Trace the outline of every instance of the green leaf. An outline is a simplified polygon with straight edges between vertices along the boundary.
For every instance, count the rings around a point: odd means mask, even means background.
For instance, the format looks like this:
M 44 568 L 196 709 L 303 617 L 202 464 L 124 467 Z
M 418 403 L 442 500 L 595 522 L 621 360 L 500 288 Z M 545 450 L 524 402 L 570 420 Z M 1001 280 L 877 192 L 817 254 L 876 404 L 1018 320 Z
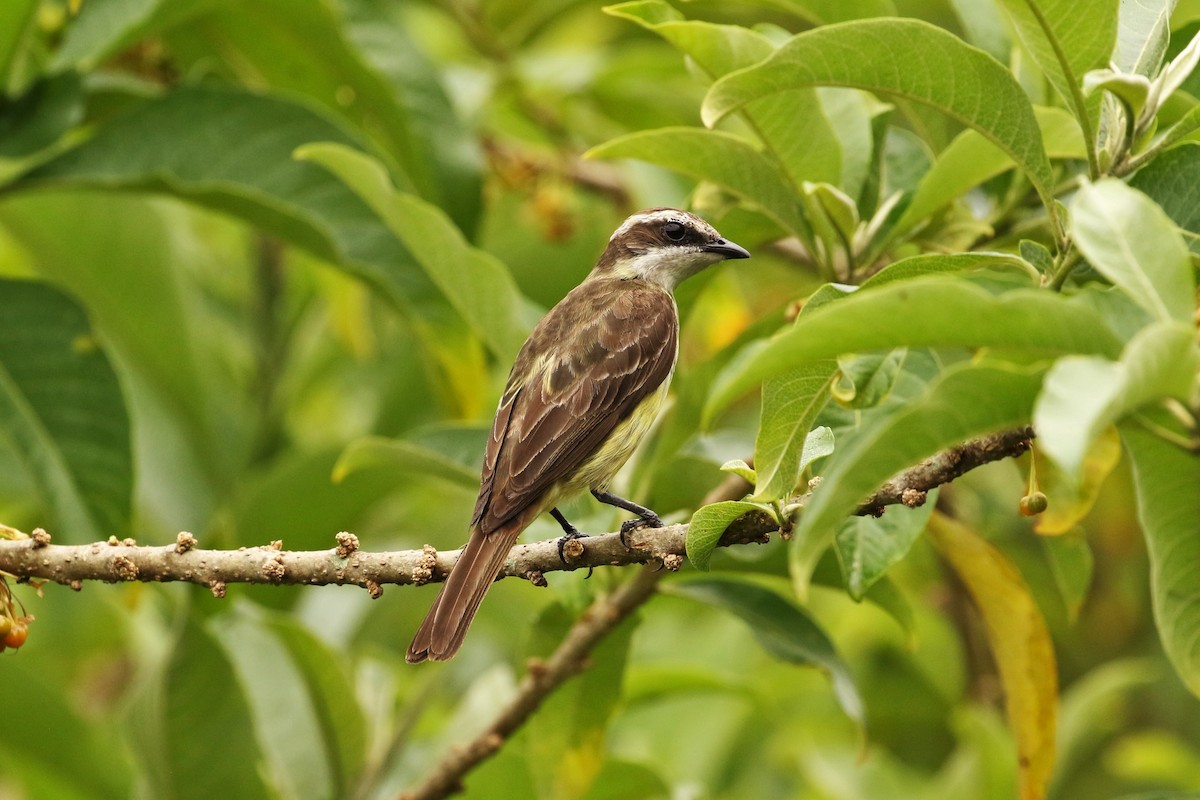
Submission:
M 864 724 L 863 706 L 849 671 L 826 634 L 803 610 L 769 589 L 736 578 L 712 576 L 668 583 L 663 586 L 664 592 L 702 602 L 735 614 L 749 625 L 756 638 L 767 652 L 786 662 L 820 667 L 830 675 L 838 701 L 847 715 L 860 725 Z
M 1144 193 L 1154 201 L 1178 227 L 1194 235 L 1190 245 L 1192 252 L 1200 252 L 1200 203 L 1200 143 L 1188 142 L 1162 153 L 1136 174 L 1130 181 L 1130 186 Z M 1195 115 L 1190 114 L 1196 127 L 1200 127 L 1200 104 Z
M 220 630 L 207 633 L 192 615 L 170 653 L 170 659 L 161 678 L 161 697 L 149 702 L 151 718 L 134 729 L 146 737 L 144 755 L 149 767 L 148 782 L 153 788 L 151 796 L 195 800 L 217 797 L 271 797 L 259 764 L 262 754 L 255 739 L 250 708 L 219 639 Z M 288 706 L 294 698 L 286 698 L 283 705 Z M 287 708 L 277 709 L 286 716 Z
M 340 455 L 333 471 L 333 482 L 340 482 L 350 475 L 365 469 L 384 469 L 396 473 L 397 477 L 416 475 L 434 476 L 468 489 L 477 488 L 480 480 L 480 462 L 487 431 L 478 427 L 447 426 L 432 429 L 417 435 L 411 435 L 403 439 L 391 439 L 373 436 L 364 437 L 351 442 Z
M 1092 550 L 1081 530 L 1072 533 L 1043 537 L 1041 542 L 1056 585 L 1070 620 L 1074 623 L 1091 586 L 1094 572 L 1094 560 Z
M 737 475 L 742 478 L 753 486 L 757 481 L 757 475 L 756 470 L 748 465 L 743 459 L 733 459 L 726 462 L 721 465 L 721 471 L 728 472 Z
M 26 281 L 0 280 L 0 429 L 50 506 L 58 527 L 53 533 L 71 542 L 93 541 L 111 535 L 129 535 L 133 473 L 130 439 L 130 425 L 120 385 L 82 309 L 70 298 L 46 284 Z
M 766 502 L 788 498 L 794 492 L 801 470 L 801 453 L 816 416 L 827 403 L 838 364 L 830 358 L 807 364 L 764 383 L 759 427 L 755 445 L 756 490 L 752 499 Z
M 138 434 L 139 491 L 168 496 L 172 517 L 158 517 L 165 528 L 210 512 L 214 487 L 225 486 L 246 455 L 239 413 L 244 398 L 228 387 L 229 377 L 215 364 L 228 353 L 206 335 L 215 318 L 195 275 L 227 268 L 211 216 L 161 198 L 80 190 L 27 191 L 0 204 L 0 224 L 31 257 L 31 265 L 37 273 L 80 299 L 122 371 L 137 418 Z M 192 456 L 185 470 L 177 455 L 182 448 Z
M 309 108 L 283 99 L 235 90 L 186 86 L 104 124 L 94 137 L 26 175 L 16 187 L 60 185 L 142 189 L 170 194 L 241 218 L 374 282 L 402 305 L 409 304 L 420 313 L 436 313 L 438 293 L 407 251 L 363 201 L 320 166 L 295 161 L 293 150 L 310 142 L 335 142 L 357 147 L 356 137 Z
M 1132 463 L 1138 504 L 1138 516 L 1149 551 L 1151 574 L 1151 593 L 1157 629 L 1164 648 L 1178 675 L 1193 694 L 1200 696 L 1200 491 L 1200 456 L 1186 451 L 1130 422 L 1121 426 L 1121 435 Z
M 438 208 L 415 196 L 397 192 L 382 164 L 367 154 L 339 144 L 311 144 L 298 149 L 297 158 L 318 164 L 333 173 L 369 205 L 413 256 L 466 324 L 503 360 L 513 359 L 530 331 L 524 320 L 524 300 L 506 266 L 494 256 L 471 246 L 447 215 Z
M 930 519 L 928 534 L 942 558 L 948 562 L 969 592 L 984 621 L 989 646 L 997 666 L 1004 691 L 1006 712 L 1016 744 L 1021 798 L 1044 798 L 1054 765 L 1058 690 L 1057 669 L 1053 643 L 1040 610 L 1021 574 L 1003 553 L 967 526 L 940 513 Z
M 322 728 L 303 674 L 281 640 L 248 605 L 239 605 L 233 612 L 211 618 L 206 626 L 230 661 L 236 681 L 248 703 L 254 732 L 265 761 L 264 770 L 281 796 L 293 798 L 323 798 L 335 796 L 335 782 L 322 734 Z
M 745 117 L 766 148 L 783 166 L 795 187 L 806 181 L 835 183 L 839 178 L 843 149 L 815 91 L 806 89 L 783 93 L 748 104 L 743 110 Z M 739 26 L 686 20 L 672 7 L 661 0 L 640 0 L 604 8 L 607 13 L 630 20 L 663 37 L 714 79 L 762 60 L 775 51 L 775 46 L 764 34 Z
M 1200 370 L 1200 346 L 1196 344 L 1194 328 L 1184 323 L 1165 320 L 1148 326 L 1130 341 L 1118 362 L 1092 357 L 1067 356 L 1057 361 L 1048 373 L 1034 413 L 1040 448 L 1059 465 L 1068 476 L 1078 476 L 1088 450 L 1103 430 L 1129 413 L 1151 402 L 1165 398 L 1174 398 L 1187 402 Z
M 756 205 L 788 232 L 804 237 L 809 228 L 800 213 L 793 187 L 781 173 L 778 164 L 742 138 L 729 133 L 693 128 L 667 128 L 629 134 L 594 147 L 584 155 L 589 158 L 634 158 L 644 160 L 701 179 L 715 182 L 747 201 Z
M 106 58 L 134 42 L 188 18 L 213 5 L 220 0 L 111 0 L 102 3 L 82 4 L 76 17 L 66 29 L 64 39 L 50 63 L 50 71 L 55 72 L 74 67 L 89 71 Z
M 9 101 L 0 96 L 0 159 L 17 159 L 34 154 L 54 144 L 70 129 L 83 119 L 84 103 L 81 79 L 77 73 L 68 72 L 41 79 L 28 88 L 21 97 Z
M 917 20 L 886 19 L 851 22 L 808 31 L 795 36 L 760 64 L 725 76 L 711 88 L 702 108 L 703 119 L 709 127 L 748 102 L 782 91 L 816 85 L 847 86 L 914 101 L 933 107 L 983 134 L 1006 152 L 1028 174 L 1051 214 L 1053 177 L 1032 108 L 1013 76 L 995 60 L 941 29 Z
M 907 354 L 907 348 L 898 348 L 884 353 L 873 353 L 861 356 L 843 356 L 838 359 L 840 377 L 833 387 L 832 394 L 839 404 L 848 409 L 866 409 L 878 405 L 890 392 L 904 364 Z
M 133 795 L 139 776 L 131 761 L 129 743 L 120 733 L 120 728 L 111 717 L 94 718 L 64 691 L 63 679 L 53 674 L 38 657 L 42 653 L 30 652 L 41 632 L 42 621 L 31 627 L 29 642 L 17 658 L 12 651 L 4 654 L 4 724 L 9 731 L 17 731 L 17 735 L 5 735 L 0 745 L 0 759 L 5 764 L 5 781 L 26 791 L 28 797 L 44 797 L 56 800 L 115 800 Z M 27 731 L 36 729 L 63 731 L 71 734 L 51 737 L 23 735 Z M 39 778 L 51 787 L 40 794 L 31 788 Z M 44 653 L 52 659 L 61 661 L 61 653 Z
M 894 17 L 897 12 L 893 0 L 765 0 L 768 4 L 789 12 L 816 25 L 820 25 L 872 17 Z
M 902 560 L 925 527 L 936 505 L 936 491 L 931 493 L 924 504 L 916 508 L 897 506 L 891 508 L 881 517 L 854 515 L 843 521 L 835 534 L 836 550 L 850 596 L 860 602 L 876 582 L 883 578 L 890 567 Z
M 685 547 L 689 561 L 698 569 L 703 571 L 708 569 L 712 553 L 727 528 L 737 519 L 750 511 L 765 511 L 769 508 L 763 504 L 741 501 L 724 501 L 701 507 L 692 516 L 686 536 Z
M 347 667 L 321 639 L 290 616 L 273 615 L 264 620 L 265 633 L 275 636 L 286 649 L 293 665 L 303 677 L 309 699 L 320 725 L 322 739 L 337 786 L 336 796 L 343 797 L 353 792 L 368 754 L 368 720 L 357 700 L 356 688 Z
M 1160 320 L 1190 320 L 1194 309 L 1194 279 L 1187 248 L 1165 212 L 1146 196 L 1115 179 L 1107 179 L 1081 187 L 1072 206 L 1071 229 L 1074 239 L 1089 262 L 1102 274 Z
M 13 89 L 12 73 L 21 53 L 22 46 L 39 4 L 39 0 L 10 0 L 0 4 L 0 96 Z
M 1175 0 L 1160 2 L 1120 2 L 1115 46 L 1111 60 L 1121 72 L 1154 78 L 1160 70 L 1169 43 L 1171 28 L 1170 19 Z
M 935 274 L 962 272 L 987 269 L 994 270 L 1020 270 L 1028 274 L 1031 268 L 1029 263 L 1014 254 L 983 252 L 967 252 L 969 253 L 945 254 L 937 253 L 912 256 L 896 262 L 886 267 L 862 283 L 861 288 L 875 288 L 894 281 L 909 280 Z
M 1008 13 L 1018 37 L 1034 61 L 1064 100 L 1078 121 L 1088 148 L 1089 163 L 1094 178 L 1098 167 L 1092 144 L 1094 122 L 1098 115 L 1099 97 L 1089 103 L 1084 97 L 1081 88 L 1083 75 L 1090 70 L 1106 67 L 1113 51 L 1117 33 L 1119 0 L 1001 0 L 1001 5 Z
M 215 51 L 279 93 L 297 93 L 322 104 L 329 113 L 338 115 L 370 136 L 404 173 L 392 176 L 402 190 L 415 193 L 445 210 L 465 232 L 474 230 L 481 205 L 478 147 L 467 126 L 458 117 L 440 81 L 443 76 L 405 29 L 404 20 L 388 4 L 367 0 L 341 0 L 335 4 L 317 0 L 259 0 L 253 3 L 221 3 L 204 20 L 200 41 L 193 44 L 186 29 L 172 39 L 197 51 L 196 59 L 203 63 Z
M 976 130 L 966 130 L 959 135 L 938 156 L 933 166 L 922 178 L 911 201 L 894 227 L 894 232 L 904 232 L 915 226 L 970 189 L 1013 167 L 1015 162 L 1006 152 Z M 1082 133 L 1076 119 L 1062 109 L 1035 106 L 1034 111 L 1048 157 L 1054 159 L 1083 159 L 1086 154 Z
M 799 592 L 805 593 L 813 567 L 834 537 L 836 529 L 864 498 L 894 474 L 944 449 L 975 436 L 1028 424 L 1042 376 L 1038 370 L 1023 371 L 1007 366 L 965 363 L 947 369 L 923 394 L 844 442 L 825 469 L 822 481 L 805 508 L 791 546 L 792 578 Z
M 763 380 L 810 362 L 839 355 L 897 347 L 1001 347 L 1041 353 L 1083 353 L 1116 356 L 1122 343 L 1108 330 L 1102 317 L 1081 299 L 1074 300 L 1042 290 L 1015 290 L 996 295 L 960 279 L 932 275 L 861 291 L 802 317 L 794 325 L 755 349 L 748 357 L 735 359 L 714 383 L 705 412 L 706 420 Z

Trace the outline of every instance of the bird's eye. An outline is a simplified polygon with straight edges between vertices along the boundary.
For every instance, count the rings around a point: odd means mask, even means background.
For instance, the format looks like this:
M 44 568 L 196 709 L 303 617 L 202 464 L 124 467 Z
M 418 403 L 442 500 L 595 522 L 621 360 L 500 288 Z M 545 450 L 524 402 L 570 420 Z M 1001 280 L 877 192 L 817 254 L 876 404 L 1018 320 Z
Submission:
M 684 240 L 687 231 L 684 225 L 679 222 L 671 221 L 665 224 L 663 228 L 664 235 L 670 240 L 674 242 L 680 242 Z

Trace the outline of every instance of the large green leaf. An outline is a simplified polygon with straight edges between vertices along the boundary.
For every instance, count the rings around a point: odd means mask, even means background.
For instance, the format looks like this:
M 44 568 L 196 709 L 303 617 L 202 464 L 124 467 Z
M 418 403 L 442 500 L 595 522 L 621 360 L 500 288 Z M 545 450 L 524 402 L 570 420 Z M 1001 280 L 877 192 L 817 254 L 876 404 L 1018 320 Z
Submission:
M 1034 414 L 1040 447 L 1070 476 L 1077 477 L 1092 443 L 1108 425 L 1118 421 L 1126 414 L 1156 400 L 1172 397 L 1187 404 L 1193 386 L 1200 380 L 1200 347 L 1196 344 L 1194 327 L 1181 322 L 1163 321 L 1148 326 L 1130 341 L 1118 362 L 1092 357 L 1070 356 L 1060 359 L 1049 372 Z
M 769 152 L 777 158 L 797 188 L 804 181 L 837 183 L 841 173 L 842 147 L 823 111 L 816 90 L 802 89 L 771 96 L 748 104 L 743 110 L 744 115 Z M 607 12 L 636 22 L 666 39 L 715 79 L 735 70 L 749 66 L 769 56 L 776 48 L 764 34 L 739 26 L 686 20 L 663 0 L 638 0 L 606 8 Z
M 362 152 L 339 144 L 311 144 L 298 149 L 297 157 L 328 169 L 364 200 L 408 250 L 466 324 L 503 360 L 514 358 L 530 329 L 524 313 L 525 301 L 506 266 L 495 256 L 471 246 L 447 215 L 435 206 L 413 195 L 397 192 L 381 163 Z
M 802 317 L 796 324 L 759 347 L 746 358 L 735 359 L 715 383 L 706 408 L 707 419 L 765 379 L 805 363 L 844 354 L 904 346 L 925 347 L 963 346 L 1012 348 L 1041 353 L 1078 353 L 1116 356 L 1122 344 L 1106 327 L 1104 318 L 1080 299 L 1073 300 L 1043 290 L 1023 289 L 994 294 L 961 279 L 937 275 L 887 284 L 876 289 L 863 290 Z
M 279 637 L 250 606 L 238 606 L 232 612 L 213 617 L 207 622 L 207 629 L 222 649 L 232 668 L 236 683 L 246 700 L 258 746 L 265 759 L 264 769 L 279 795 L 286 798 L 327 798 L 336 796 L 336 780 L 319 717 L 303 672 Z
M 1147 543 L 1151 565 L 1151 590 L 1156 625 L 1165 650 L 1180 678 L 1196 696 L 1200 696 L 1200 490 L 1200 456 L 1186 451 L 1131 422 L 1121 425 L 1121 435 L 1132 463 L 1138 502 L 1138 515 Z
M 56 524 L 52 533 L 68 541 L 80 542 L 129 533 L 133 479 L 129 421 L 120 385 L 82 309 L 72 299 L 43 283 L 0 279 L 0 429 L 43 494 Z
M 1158 319 L 1189 321 L 1193 315 L 1195 283 L 1187 247 L 1162 209 L 1140 192 L 1115 179 L 1106 179 L 1081 188 L 1072 206 L 1071 230 L 1078 247 L 1096 269 Z
M 861 288 L 878 287 L 895 281 L 908 280 L 934 274 L 961 272 L 986 269 L 1001 271 L 1020 271 L 1029 273 L 1032 268 L 1030 264 L 1014 254 L 987 252 L 968 252 L 951 254 L 935 253 L 912 256 L 889 265 L 862 283 Z
M 911 201 L 895 226 L 896 231 L 903 232 L 920 222 L 971 188 L 1013 167 L 1013 159 L 991 141 L 975 130 L 966 130 L 939 154 L 932 168 L 923 176 Z M 1085 148 L 1078 122 L 1064 110 L 1037 106 L 1034 110 L 1048 156 L 1054 159 L 1080 159 L 1085 157 Z
M 664 592 L 693 599 L 733 613 L 749 625 L 759 643 L 772 655 L 790 663 L 820 667 L 830 675 L 838 701 L 848 716 L 861 725 L 864 720 L 862 702 L 848 670 L 827 635 L 808 614 L 776 593 L 759 585 L 735 578 L 714 576 L 667 583 L 663 588 Z
M 156 517 L 165 526 L 193 526 L 209 512 L 214 487 L 227 484 L 231 472 L 245 457 L 245 430 L 239 426 L 242 397 L 230 390 L 228 373 L 216 366 L 225 352 L 204 334 L 214 322 L 194 275 L 228 267 L 216 243 L 232 224 L 218 228 L 211 216 L 162 198 L 105 194 L 91 189 L 23 192 L 0 203 L 0 225 L 29 254 L 32 270 L 80 298 L 122 370 L 135 412 L 140 495 L 168 496 L 171 515 Z M 185 470 L 177 455 L 182 447 L 191 455 Z
M 360 470 L 378 468 L 388 470 L 398 478 L 414 475 L 434 476 L 468 489 L 474 489 L 479 485 L 480 460 L 489 430 L 480 427 L 440 426 L 400 439 L 390 439 L 372 436 L 352 441 L 342 452 L 334 469 L 334 480 L 339 481 Z
M 219 0 L 124 0 L 110 0 L 100 3 L 82 4 L 77 16 L 67 28 L 65 37 L 50 64 L 52 72 L 74 67 L 89 70 L 121 49 L 144 37 L 160 32 L 193 16 L 198 12 L 217 4 Z
M 146 772 L 152 796 L 194 800 L 216 797 L 271 797 L 261 766 L 262 753 L 255 739 L 251 710 L 219 639 L 221 630 L 208 631 L 191 615 L 174 647 L 161 680 L 160 694 L 145 711 L 150 717 L 140 720 L 133 732 L 144 739 L 140 753 L 146 762 Z M 285 706 L 293 701 L 289 696 L 284 702 Z
M 22 45 L 39 4 L 38 0 L 10 0 L 0 5 L 0 96 L 13 89 L 11 75 L 14 66 L 21 52 Z
M 10 652 L 3 655 L 4 717 L 7 729 L 18 733 L 0 737 L 0 762 L 4 762 L 6 783 L 27 788 L 40 783 L 47 787 L 41 795 L 29 790 L 26 796 L 53 798 L 57 800 L 115 800 L 132 796 L 136 780 L 128 749 L 111 718 L 93 719 L 63 688 L 63 681 L 37 667 L 45 664 L 36 657 L 29 659 L 24 652 L 19 658 Z M 32 729 L 55 730 L 71 734 L 47 737 L 26 735 Z M 40 633 L 40 624 L 32 628 L 29 648 Z M 61 653 L 46 653 L 52 658 L 61 660 Z
M 1190 234 L 1190 249 L 1194 252 L 1200 252 L 1200 143 L 1188 142 L 1173 148 L 1159 155 L 1131 179 L 1130 185 L 1148 196 L 1158 204 L 1172 221 L 1184 231 Z
M 807 235 L 808 225 L 801 214 L 794 188 L 780 170 L 780 165 L 741 137 L 729 133 L 693 128 L 668 128 L 627 134 L 593 148 L 584 155 L 588 157 L 641 159 L 701 179 L 715 182 L 757 206 L 788 232 L 802 237 Z
M 15 188 L 52 185 L 139 189 L 168 193 L 242 218 L 375 282 L 400 303 L 411 303 L 420 313 L 436 313 L 437 291 L 406 250 L 364 202 L 323 168 L 292 159 L 294 149 L 310 142 L 334 142 L 353 147 L 359 144 L 354 136 L 314 110 L 289 100 L 228 89 L 186 86 L 104 124 L 94 137 L 26 175 Z
M 856 19 L 875 17 L 890 17 L 896 15 L 896 9 L 892 0 L 760 0 L 766 4 L 788 11 L 816 25 L 822 25 Z
M 466 126 L 458 119 L 441 84 L 441 75 L 405 30 L 403 18 L 388 8 L 391 4 L 362 0 L 341 0 L 335 4 L 317 0 L 262 0 L 252 3 L 221 3 L 198 24 L 176 30 L 169 41 L 188 63 L 205 64 L 215 51 L 241 76 L 249 75 L 278 92 L 300 93 L 369 135 L 403 171 L 393 176 L 402 190 L 413 192 L 446 210 L 464 230 L 473 231 L 481 206 L 477 147 Z
M 1120 2 L 1115 46 L 1112 55 L 1112 63 L 1123 73 L 1140 75 L 1152 79 L 1159 73 L 1169 43 L 1171 30 L 1171 16 L 1176 0 L 1154 0 L 1150 2 Z
M 1035 62 L 1072 110 L 1089 139 L 1092 125 L 1081 87 L 1083 74 L 1089 70 L 1106 66 L 1112 54 L 1117 32 L 1119 0 L 1001 0 L 1001 5 L 1009 14 L 1020 40 Z
M 805 592 L 814 564 L 832 540 L 838 527 L 866 496 L 894 474 L 947 447 L 976 436 L 1029 423 L 1042 375 L 1038 370 L 995 365 L 964 363 L 948 369 L 923 395 L 903 405 L 842 444 L 829 463 L 821 483 L 804 510 L 792 546 L 792 576 L 799 592 Z
M 8 158 L 17 159 L 34 154 L 56 143 L 65 133 L 82 120 L 84 103 L 80 76 L 72 71 L 44 78 L 26 89 L 22 96 L 12 101 L 0 100 L 0 160 Z M 0 171 L 0 181 L 5 175 Z
M 828 401 L 832 385 L 838 370 L 837 362 L 831 359 L 823 359 L 799 367 L 764 383 L 759 428 L 755 445 L 755 467 L 757 478 L 754 500 L 769 501 L 785 499 L 793 493 L 799 477 L 801 454 L 808 434 L 818 414 Z
M 346 664 L 319 638 L 289 616 L 278 615 L 265 619 L 264 633 L 278 637 L 279 642 L 285 646 L 294 666 L 302 674 L 309 698 L 320 724 L 322 737 L 338 789 L 337 796 L 344 796 L 354 790 L 366 759 L 369 735 L 366 716 L 357 700 L 356 688 Z
M 835 533 L 836 550 L 846 583 L 847 590 L 853 599 L 861 601 L 876 582 L 883 578 L 890 567 L 902 560 L 925 527 L 936 504 L 936 492 L 933 492 L 922 506 L 912 509 L 901 506 L 891 508 L 881 517 L 866 515 L 854 515 L 844 520 Z
M 1052 208 L 1052 174 L 1032 107 L 1010 72 L 989 56 L 943 30 L 917 20 L 886 19 L 852 22 L 820 28 L 799 34 L 758 65 L 725 76 L 710 89 L 702 110 L 704 121 L 710 126 L 748 102 L 782 91 L 817 85 L 848 86 L 917 102 L 936 109 L 980 132 L 1012 157 L 1028 175 L 1048 208 Z

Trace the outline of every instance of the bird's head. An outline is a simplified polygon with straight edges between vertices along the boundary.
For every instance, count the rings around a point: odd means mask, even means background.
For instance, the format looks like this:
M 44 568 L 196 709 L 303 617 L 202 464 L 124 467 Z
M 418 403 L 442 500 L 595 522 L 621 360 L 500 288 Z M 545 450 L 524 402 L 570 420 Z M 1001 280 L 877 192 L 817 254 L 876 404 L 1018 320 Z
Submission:
M 656 208 L 633 214 L 613 233 L 606 249 L 592 272 L 592 277 L 614 277 L 624 279 L 641 279 L 655 283 L 671 291 L 684 279 L 723 259 L 750 258 L 750 253 L 739 245 L 725 239 L 703 219 L 689 212 L 670 208 Z

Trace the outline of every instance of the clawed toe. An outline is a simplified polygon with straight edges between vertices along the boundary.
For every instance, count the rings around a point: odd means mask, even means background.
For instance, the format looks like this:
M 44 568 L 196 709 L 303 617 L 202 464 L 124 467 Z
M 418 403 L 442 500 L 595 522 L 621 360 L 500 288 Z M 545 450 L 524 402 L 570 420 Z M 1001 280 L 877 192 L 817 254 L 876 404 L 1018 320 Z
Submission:
M 662 520 L 656 515 L 643 516 L 627 520 L 622 523 L 620 529 L 619 537 L 622 544 L 627 549 L 632 549 L 627 539 L 628 535 L 642 528 L 660 528 L 665 526 Z

